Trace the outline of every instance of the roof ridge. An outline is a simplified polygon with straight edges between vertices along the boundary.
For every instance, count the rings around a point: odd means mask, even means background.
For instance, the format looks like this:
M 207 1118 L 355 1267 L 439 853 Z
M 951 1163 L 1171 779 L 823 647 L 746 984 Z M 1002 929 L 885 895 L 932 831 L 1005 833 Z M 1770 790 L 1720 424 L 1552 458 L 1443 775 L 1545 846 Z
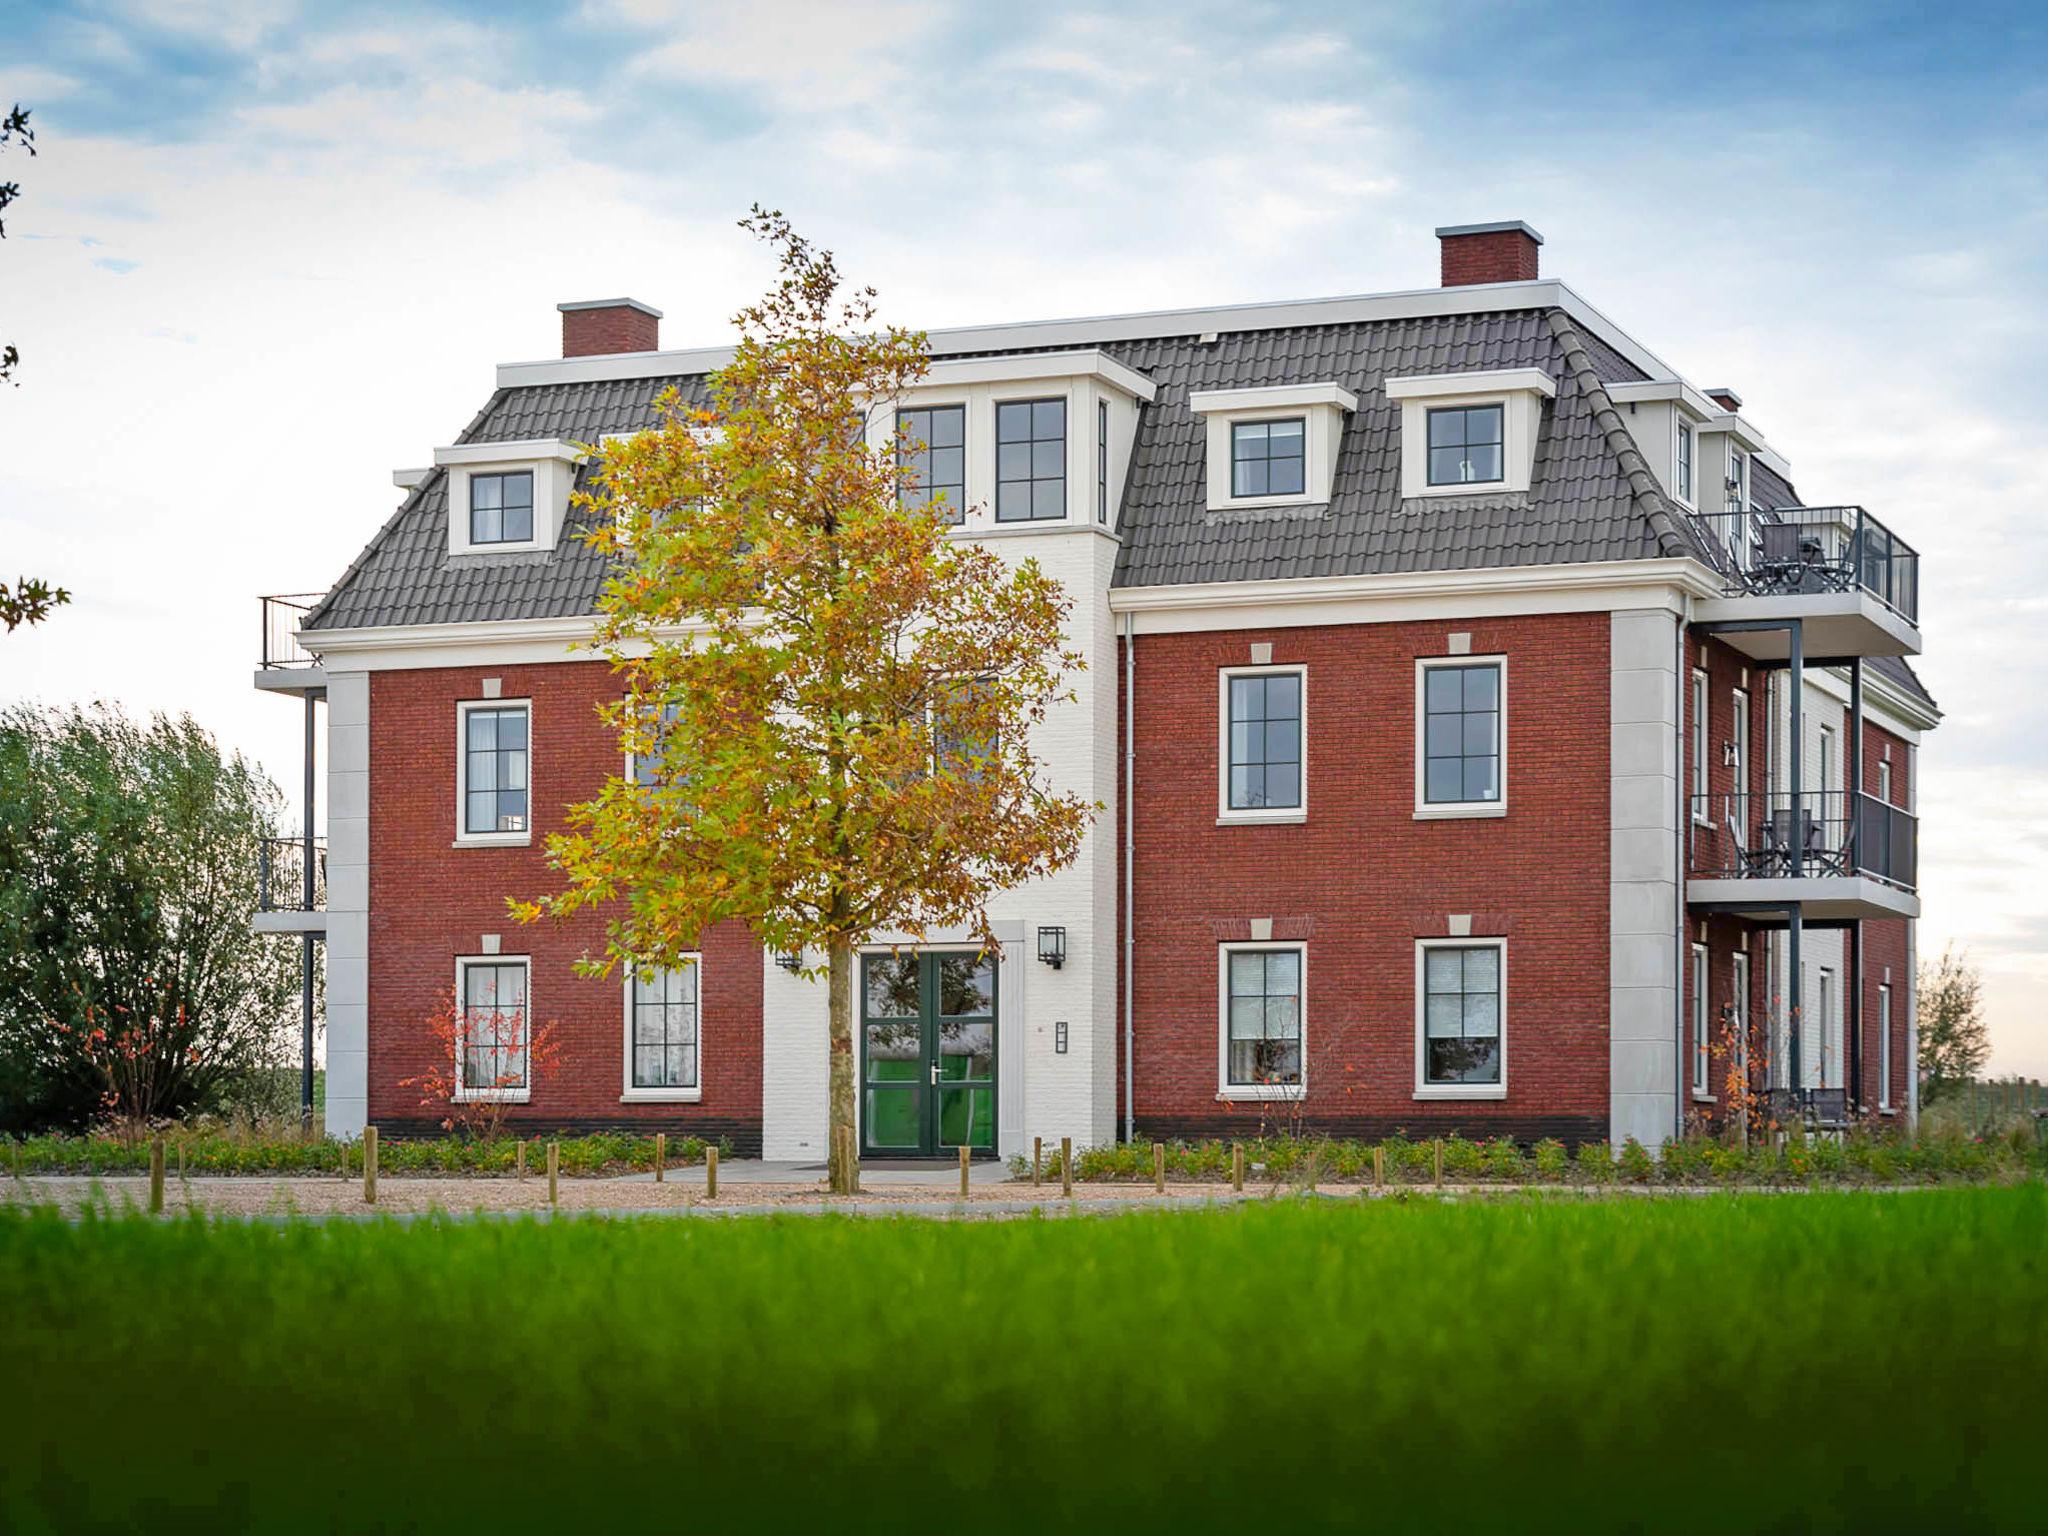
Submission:
M 1629 484 L 1633 501 L 1658 541 L 1661 552 L 1669 556 L 1700 556 L 1703 546 L 1687 515 L 1672 505 L 1663 492 L 1601 380 L 1576 325 L 1562 308 L 1551 308 L 1546 317 L 1550 331 L 1563 348 L 1565 365 L 1573 376 L 1608 447 Z

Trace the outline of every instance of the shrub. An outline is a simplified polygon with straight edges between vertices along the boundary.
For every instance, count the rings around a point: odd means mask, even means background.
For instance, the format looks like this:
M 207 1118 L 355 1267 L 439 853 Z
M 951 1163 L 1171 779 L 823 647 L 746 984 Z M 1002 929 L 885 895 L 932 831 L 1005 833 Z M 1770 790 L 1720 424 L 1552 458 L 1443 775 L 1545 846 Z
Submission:
M 1579 1174 L 1590 1181 L 1599 1184 L 1610 1183 L 1616 1175 L 1615 1163 L 1606 1144 L 1591 1141 L 1581 1144 L 1576 1154 L 1576 1164 Z
M 1628 1137 L 1625 1142 L 1617 1163 L 1618 1176 L 1627 1183 L 1647 1184 L 1656 1174 L 1657 1163 L 1635 1137 Z
M 1483 1156 L 1484 1167 L 1488 1176 L 1507 1182 L 1521 1181 L 1527 1176 L 1528 1166 L 1515 1142 L 1507 1138 L 1497 1138 L 1486 1145 Z
M 189 1175 L 293 1176 L 339 1173 L 343 1144 L 326 1138 L 244 1137 L 213 1131 L 177 1131 L 167 1136 L 168 1160 L 175 1168 L 180 1148 Z M 520 1138 L 481 1139 L 454 1137 L 412 1139 L 379 1137 L 379 1164 L 385 1174 L 511 1175 Z M 145 1173 L 149 1167 L 150 1143 L 104 1135 L 32 1137 L 14 1144 L 24 1174 L 113 1176 Z M 561 1173 L 574 1177 L 653 1169 L 654 1135 L 614 1132 L 558 1138 Z M 697 1164 L 704 1159 L 707 1144 L 701 1137 L 670 1134 L 666 1148 L 669 1166 Z M 529 1169 L 544 1165 L 543 1138 L 527 1138 Z M 721 1155 L 730 1155 L 730 1143 L 720 1139 Z M 351 1149 L 354 1166 L 360 1167 L 360 1153 Z
M 1569 1176 L 1571 1165 L 1569 1155 L 1563 1143 L 1553 1138 L 1548 1138 L 1537 1143 L 1534 1149 L 1533 1164 L 1536 1177 L 1547 1182 L 1561 1182 Z

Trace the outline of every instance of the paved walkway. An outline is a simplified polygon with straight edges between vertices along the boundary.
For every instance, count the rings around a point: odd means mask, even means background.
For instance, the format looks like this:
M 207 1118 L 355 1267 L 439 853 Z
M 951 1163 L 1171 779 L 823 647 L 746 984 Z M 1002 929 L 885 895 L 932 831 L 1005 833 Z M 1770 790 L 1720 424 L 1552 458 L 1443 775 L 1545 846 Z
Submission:
M 758 1184 L 799 1185 L 810 1183 L 823 1184 L 827 1171 L 825 1163 L 758 1159 L 721 1159 L 719 1167 L 720 1188 Z M 863 1164 L 860 1177 L 864 1189 L 926 1188 L 957 1191 L 959 1175 L 957 1162 L 914 1166 L 892 1167 Z M 976 1161 L 970 1165 L 970 1187 L 980 1187 L 1011 1182 L 1006 1163 L 1000 1161 Z M 666 1169 L 666 1182 L 702 1187 L 707 1180 L 704 1166 Z M 652 1171 L 618 1176 L 609 1183 L 653 1183 Z

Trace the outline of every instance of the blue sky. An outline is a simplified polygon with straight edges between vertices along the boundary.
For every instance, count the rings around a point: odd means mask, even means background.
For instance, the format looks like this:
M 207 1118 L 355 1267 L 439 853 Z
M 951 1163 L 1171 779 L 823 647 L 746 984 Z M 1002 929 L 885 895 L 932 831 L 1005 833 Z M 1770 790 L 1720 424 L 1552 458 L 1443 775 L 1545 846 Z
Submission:
M 33 107 L 42 155 L 0 162 L 25 187 L 0 248 L 0 332 L 23 347 L 22 386 L 0 402 L 0 562 L 64 580 L 80 601 L 46 629 L 0 641 L 0 695 L 186 709 L 293 781 L 296 718 L 250 690 L 256 592 L 318 589 L 340 572 L 395 504 L 387 473 L 450 441 L 490 391 L 490 364 L 556 350 L 556 300 L 629 293 L 663 307 L 669 344 L 715 341 L 767 273 L 734 221 L 755 199 L 786 209 L 906 322 L 935 325 L 1430 285 L 1436 224 L 1521 217 L 1546 233 L 1545 263 L 1697 382 L 1736 386 L 1812 501 L 1864 502 L 1924 551 L 1925 677 L 1949 715 L 1924 757 L 1926 949 L 1964 941 L 1989 975 L 1999 1068 L 2048 1075 L 2048 565 L 2042 352 L 2048 336 L 2048 7 L 1978 5 L 1324 5 L 689 4 L 674 0 L 385 8 L 239 0 L 135 0 L 6 7 L 0 95 Z

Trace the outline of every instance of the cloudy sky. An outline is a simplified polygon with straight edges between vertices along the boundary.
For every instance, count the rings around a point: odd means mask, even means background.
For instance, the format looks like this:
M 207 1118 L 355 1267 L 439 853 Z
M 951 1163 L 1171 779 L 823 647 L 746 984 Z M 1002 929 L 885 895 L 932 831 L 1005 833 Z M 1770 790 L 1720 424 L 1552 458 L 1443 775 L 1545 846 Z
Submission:
M 756 199 L 785 209 L 907 323 L 942 325 L 1432 285 L 1435 224 L 1522 217 L 1546 233 L 1545 272 L 1567 280 L 1697 382 L 1736 386 L 1812 501 L 1865 503 L 1924 551 L 1925 677 L 1948 717 L 1923 757 L 1925 950 L 1963 942 L 1988 973 L 1998 1068 L 2048 1076 L 2048 466 L 2042 422 L 2048 407 L 2048 48 L 2039 6 L 1727 3 L 1705 8 L 1507 4 L 992 4 L 649 0 L 387 7 L 251 0 L 0 1 L 0 97 L 32 107 L 40 155 L 0 157 L 23 191 L 0 245 L 0 337 L 21 346 L 20 387 L 0 397 L 0 566 L 61 579 L 78 599 L 43 629 L 0 638 L 0 696 L 187 710 L 293 783 L 298 719 L 290 703 L 253 694 L 258 593 L 325 587 L 396 504 L 388 473 L 451 441 L 490 392 L 491 364 L 558 351 L 557 300 L 629 293 L 664 308 L 669 345 L 716 342 L 767 271 L 733 221 Z

